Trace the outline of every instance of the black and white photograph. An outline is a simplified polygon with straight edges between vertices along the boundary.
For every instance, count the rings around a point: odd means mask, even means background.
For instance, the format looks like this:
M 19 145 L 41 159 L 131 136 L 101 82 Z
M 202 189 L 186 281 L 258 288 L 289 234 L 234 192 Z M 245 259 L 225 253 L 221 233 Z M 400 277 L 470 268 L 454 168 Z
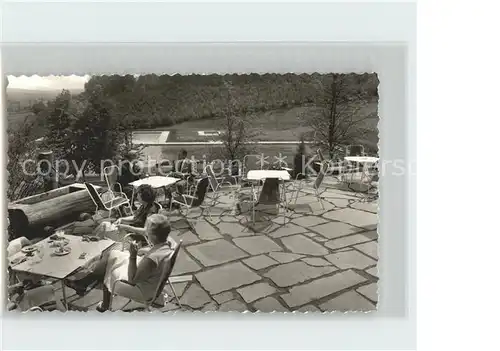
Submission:
M 4 94 L 7 134 L 7 208 L 8 310 L 13 313 L 34 311 L 163 312 L 368 312 L 378 310 L 378 235 L 379 177 L 384 169 L 379 161 L 379 78 L 376 72 L 298 74 L 267 73 L 167 75 L 154 74 L 45 76 L 6 76 Z

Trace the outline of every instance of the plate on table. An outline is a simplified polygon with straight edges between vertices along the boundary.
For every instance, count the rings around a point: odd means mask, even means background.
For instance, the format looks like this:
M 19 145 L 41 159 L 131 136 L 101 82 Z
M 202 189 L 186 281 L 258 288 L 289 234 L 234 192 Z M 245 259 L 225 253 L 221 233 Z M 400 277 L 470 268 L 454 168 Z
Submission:
M 86 235 L 82 237 L 83 242 L 84 241 L 95 242 L 102 240 L 101 239 L 99 236 L 95 235 Z
M 68 245 L 69 244 L 69 240 L 67 239 L 64 240 L 56 241 L 51 242 L 51 247 L 63 247 Z
M 26 253 L 32 253 L 36 251 L 37 249 L 36 247 L 32 246 L 26 246 L 21 249 L 21 252 Z
M 71 248 L 67 247 L 59 247 L 54 251 L 54 255 L 59 256 L 63 256 L 69 254 L 71 252 Z

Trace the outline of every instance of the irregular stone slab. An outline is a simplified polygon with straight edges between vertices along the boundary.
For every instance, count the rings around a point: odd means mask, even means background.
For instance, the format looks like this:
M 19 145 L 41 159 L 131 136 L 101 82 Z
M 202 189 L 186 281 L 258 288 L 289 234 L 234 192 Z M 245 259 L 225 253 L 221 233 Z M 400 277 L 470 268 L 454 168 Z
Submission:
M 318 236 L 316 233 L 306 232 L 302 234 L 304 235 L 311 238 Z
M 273 268 L 263 275 L 272 280 L 278 287 L 286 287 L 290 286 L 336 271 L 336 268 L 332 267 L 312 267 L 303 262 L 290 262 L 292 263 L 284 264 Z
M 187 282 L 182 282 L 184 283 L 176 283 L 172 284 L 178 297 L 181 297 L 183 294 L 188 284 Z M 167 284 L 164 291 L 168 294 L 169 298 L 175 298 L 175 297 L 169 285 Z
M 214 312 L 218 310 L 218 305 L 214 302 L 210 302 L 210 303 L 204 306 L 201 310 L 201 312 Z
M 163 307 L 158 311 L 165 313 L 163 312 L 169 312 L 177 310 L 180 310 L 180 308 L 177 304 L 169 302 Z
M 285 237 L 281 239 L 284 246 L 293 253 L 310 255 L 317 256 L 324 256 L 330 252 L 326 248 L 310 239 L 302 235 L 292 235 L 294 236 Z
M 242 226 L 238 223 L 229 223 L 221 222 L 216 226 L 219 228 L 219 232 L 222 234 L 226 234 L 231 236 L 232 237 L 240 237 L 253 235 L 255 234 L 248 229 Z
M 321 312 L 320 309 L 319 309 L 313 305 L 306 305 L 302 307 L 301 307 L 295 311 L 297 312 L 304 313 L 317 312 Z
M 323 216 L 332 220 L 340 221 L 357 227 L 366 228 L 372 229 L 377 227 L 378 221 L 378 215 L 373 213 L 362 211 L 357 210 L 349 208 L 346 208 L 335 211 L 329 212 Z
M 313 231 L 318 233 L 327 238 L 332 239 L 340 237 L 362 231 L 362 229 L 344 223 L 338 222 L 329 222 L 324 224 L 316 226 L 309 228 Z
M 355 202 L 350 205 L 350 207 L 356 209 L 373 213 L 378 213 L 378 202 Z
M 375 267 L 373 267 L 365 271 L 367 273 L 373 276 L 378 278 L 378 269 L 376 265 Z
M 267 297 L 253 304 L 254 308 L 258 311 L 265 313 L 276 312 L 286 312 L 290 311 L 286 308 L 274 298 L 272 297 Z
M 364 236 L 360 234 L 354 234 L 356 235 L 352 235 L 332 240 L 329 241 L 325 243 L 325 246 L 332 249 L 337 249 L 342 248 L 353 245 L 369 241 L 369 239 Z
M 299 201 L 298 200 L 296 204 L 290 204 L 286 207 L 290 210 L 293 211 L 297 214 L 313 213 L 313 210 L 310 205 L 311 204 L 305 203 L 299 203 Z
M 197 259 L 200 263 L 206 267 L 217 265 L 228 262 L 247 257 L 248 255 L 237 247 L 224 239 L 220 239 L 188 247 L 187 251 Z
M 361 253 L 357 251 L 353 250 L 348 252 L 338 252 L 325 256 L 326 259 L 341 269 L 346 269 L 353 268 L 362 270 L 377 263 L 378 262 Z
M 276 251 L 283 251 L 283 249 L 272 240 L 266 236 L 260 235 L 262 236 L 253 236 L 251 237 L 237 238 L 232 241 L 239 247 L 250 254 L 255 255 Z
M 353 247 L 361 251 L 367 255 L 377 260 L 378 260 L 378 242 L 376 241 L 373 241 L 362 244 L 356 245 Z
M 258 270 L 269 267 L 270 266 L 278 264 L 276 261 L 264 255 L 258 255 L 260 256 L 256 256 L 243 260 L 243 261 L 246 265 L 256 270 Z
M 239 222 L 239 219 L 234 216 L 225 216 L 221 217 L 221 219 L 222 222 L 231 223 Z
M 184 294 L 180 300 L 182 305 L 186 305 L 190 307 L 195 309 L 200 308 L 210 302 L 211 302 L 211 297 L 197 284 L 191 284 L 191 285 Z
M 206 221 L 204 220 L 200 220 L 195 225 L 196 233 L 201 240 L 213 240 L 222 238 L 222 237 L 214 227 Z
M 170 235 L 170 236 L 174 241 L 178 242 L 181 240 L 183 241 L 183 245 L 189 245 L 191 244 L 200 242 L 200 239 L 194 234 L 189 230 L 180 230 L 182 231 L 174 230 Z
M 288 306 L 292 308 L 303 305 L 316 300 L 356 285 L 367 280 L 352 270 L 348 270 L 331 276 L 317 279 L 311 282 L 291 288 L 289 293 L 281 296 Z
M 234 296 L 233 297 L 233 292 L 229 291 L 227 292 L 221 293 L 214 296 L 213 297 L 214 300 L 219 304 L 232 300 Z
M 378 235 L 377 230 L 372 230 L 374 231 L 368 231 L 359 233 L 365 236 L 370 239 L 374 240 L 378 239 L 379 236 Z
M 267 283 L 258 283 L 238 289 L 237 291 L 247 303 L 249 303 L 270 295 L 277 291 L 277 290 Z
M 240 301 L 236 300 L 232 300 L 222 304 L 219 308 L 218 312 L 244 312 L 248 310 L 247 306 L 243 303 Z
M 329 199 L 329 201 L 333 203 L 337 208 L 345 208 L 349 206 L 349 203 L 353 200 L 347 199 L 340 199 L 336 198 L 334 199 Z
M 357 293 L 358 292 L 369 299 L 375 302 L 378 301 L 378 284 L 376 283 L 371 283 L 373 284 L 366 285 L 361 287 L 357 289 Z
M 296 254 L 290 253 L 276 252 L 272 252 L 268 254 L 271 258 L 281 263 L 288 263 L 299 259 L 305 256 L 303 255 Z
M 307 232 L 307 230 L 306 229 L 292 223 L 288 223 L 268 235 L 272 237 L 273 238 L 280 238 L 286 236 L 302 233 Z
M 177 276 L 182 275 L 188 273 L 192 273 L 201 270 L 201 268 L 185 251 L 181 246 L 179 253 L 179 254 L 175 263 L 175 265 L 172 272 L 172 276 Z
M 303 258 L 302 261 L 311 266 L 328 266 L 332 264 L 328 261 L 322 258 L 316 257 L 313 257 L 309 258 Z
M 280 217 L 273 218 L 271 221 L 276 224 L 281 225 L 286 224 L 290 222 L 290 218 L 287 217 L 283 218 L 283 216 L 278 216 Z
M 323 199 L 322 202 L 322 204 L 318 201 L 315 202 L 310 204 L 309 205 L 311 209 L 315 215 L 319 215 L 326 212 L 336 208 L 335 205 L 334 205 Z
M 255 282 L 261 279 L 261 277 L 245 266 L 241 262 L 236 262 L 202 272 L 195 275 L 197 279 L 206 290 L 210 292 L 211 295 L 215 294 Z
M 325 238 L 321 236 L 317 236 L 313 238 L 315 239 L 313 240 L 315 240 L 321 243 L 328 241 L 330 239 Z
M 376 309 L 375 305 L 362 296 L 356 292 L 351 290 L 320 305 L 321 310 L 325 312 L 335 312 L 333 311 L 345 312 L 352 311 L 350 312 L 361 311 L 372 311 Z

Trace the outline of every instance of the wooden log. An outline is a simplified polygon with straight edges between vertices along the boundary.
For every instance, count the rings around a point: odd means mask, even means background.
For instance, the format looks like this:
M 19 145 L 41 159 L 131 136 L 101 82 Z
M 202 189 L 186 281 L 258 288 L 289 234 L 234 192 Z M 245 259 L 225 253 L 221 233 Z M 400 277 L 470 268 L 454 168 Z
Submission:
M 73 184 L 68 186 L 19 200 L 8 205 L 9 218 L 15 237 L 21 236 L 32 237 L 39 234 L 40 229 L 46 226 L 52 226 L 56 227 L 77 219 L 82 212 L 95 212 L 95 205 L 92 200 L 83 184 Z

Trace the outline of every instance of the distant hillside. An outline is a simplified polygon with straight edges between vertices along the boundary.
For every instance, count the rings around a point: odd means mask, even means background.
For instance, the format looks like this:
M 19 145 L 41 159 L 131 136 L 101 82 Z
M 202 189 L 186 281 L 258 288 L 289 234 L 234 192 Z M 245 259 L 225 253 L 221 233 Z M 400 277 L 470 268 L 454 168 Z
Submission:
M 8 101 L 18 101 L 21 103 L 21 107 L 26 107 L 31 102 L 41 99 L 47 101 L 55 99 L 57 95 L 61 93 L 61 90 L 33 90 L 17 89 L 7 88 L 6 96 Z M 71 90 L 72 94 L 79 94 L 84 90 Z
M 212 119 L 223 116 L 230 109 L 232 114 L 261 113 L 281 109 L 285 110 L 317 103 L 324 98 L 324 89 L 329 83 L 332 75 L 320 74 L 265 74 L 213 75 L 161 75 L 146 75 L 136 78 L 132 76 L 94 76 L 85 85 L 86 92 L 91 92 L 98 88 L 106 98 L 113 102 L 116 115 L 123 119 L 123 123 L 138 129 L 146 128 L 167 127 L 187 121 L 206 119 Z M 363 99 L 368 102 L 378 101 L 378 79 L 376 74 L 345 74 L 347 85 L 345 95 Z

